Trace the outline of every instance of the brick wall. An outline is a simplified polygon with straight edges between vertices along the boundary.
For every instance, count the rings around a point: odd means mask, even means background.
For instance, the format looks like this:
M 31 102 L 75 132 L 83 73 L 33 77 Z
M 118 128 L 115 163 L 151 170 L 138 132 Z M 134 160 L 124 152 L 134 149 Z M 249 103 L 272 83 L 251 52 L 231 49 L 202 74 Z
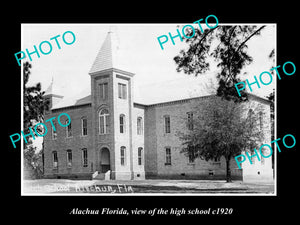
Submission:
M 50 114 L 48 114 L 46 120 L 49 118 L 56 117 L 54 121 L 56 122 L 57 138 L 53 139 L 51 131 L 51 125 L 49 121 L 47 124 L 48 130 L 48 134 L 44 138 L 44 156 L 45 160 L 44 163 L 45 173 L 45 177 L 58 176 L 64 177 L 67 176 L 73 176 L 77 173 L 77 176 L 89 176 L 93 172 L 94 168 L 94 153 L 91 142 L 92 136 L 91 128 L 92 124 L 91 115 L 91 106 L 81 106 L 74 108 L 69 108 L 58 110 Z M 71 118 L 72 133 L 72 137 L 66 137 L 66 128 L 59 125 L 57 118 L 62 112 L 67 113 Z M 88 133 L 86 137 L 82 135 L 81 123 L 81 119 L 83 116 L 87 118 L 87 123 Z M 83 168 L 82 155 L 82 151 L 83 147 L 87 149 L 88 157 L 88 166 Z M 67 150 L 72 150 L 72 167 L 70 168 L 67 167 Z M 53 168 L 53 157 L 52 152 L 57 150 L 58 160 L 58 168 L 56 169 Z M 61 122 L 64 123 L 67 117 L 63 116 L 61 118 Z
M 152 177 L 157 175 L 158 170 L 157 165 L 158 167 L 157 160 L 157 153 L 158 155 L 157 148 L 157 136 L 156 132 L 157 130 L 156 109 L 155 107 L 148 107 L 145 111 L 145 119 L 144 123 L 145 125 L 144 129 L 145 139 L 145 149 L 144 153 L 145 157 L 145 172 L 146 178 Z
M 197 113 L 201 113 L 201 107 L 206 107 L 208 101 L 210 101 L 210 97 L 205 97 L 203 98 L 199 98 L 174 102 L 173 103 L 159 104 L 147 107 L 145 112 L 146 118 L 145 124 L 146 128 L 145 135 L 145 140 L 146 158 L 145 169 L 147 178 L 170 178 L 183 179 L 187 178 L 192 179 L 224 179 L 226 175 L 226 165 L 225 158 L 222 156 L 219 162 L 202 160 L 199 158 L 192 163 L 190 163 L 188 157 L 181 152 L 183 147 L 179 138 L 176 134 L 179 131 L 187 130 L 186 117 L 187 119 L 187 112 L 193 111 L 194 117 L 196 119 Z M 238 169 L 237 164 L 233 158 L 230 163 L 232 177 L 235 179 L 242 179 L 242 170 Z M 170 133 L 165 132 L 164 116 L 170 116 Z M 171 165 L 166 165 L 166 147 L 171 148 Z M 267 138 L 270 132 L 269 127 L 270 124 L 268 116 L 264 118 L 266 127 L 264 131 Z M 271 164 L 267 163 L 264 167 L 257 165 L 261 171 L 266 171 Z M 266 115 L 269 115 L 267 110 L 269 106 L 263 102 L 259 102 L 266 111 Z M 257 99 L 251 99 L 249 107 L 253 107 L 253 102 L 257 103 Z M 198 111 L 194 111 L 196 106 Z
M 186 155 L 181 152 L 183 145 L 176 132 L 187 130 L 186 118 L 188 112 L 193 112 L 194 118 L 201 112 L 201 107 L 206 107 L 210 97 L 204 97 L 146 106 L 133 104 L 132 87 L 132 80 L 124 74 L 117 73 L 113 71 L 105 71 L 91 77 L 92 98 L 92 104 L 58 109 L 46 115 L 46 119 L 59 115 L 64 112 L 70 114 L 72 125 L 72 137 L 66 137 L 66 128 L 59 125 L 56 118 L 57 137 L 54 141 L 52 137 L 49 122 L 48 133 L 45 137 L 45 167 L 45 177 L 56 177 L 89 177 L 95 171 L 101 171 L 101 150 L 105 148 L 109 149 L 111 179 L 132 179 L 157 178 L 196 179 L 225 179 L 226 164 L 224 157 L 217 162 L 198 159 L 191 163 Z M 239 179 L 257 174 L 270 175 L 271 158 L 253 165 L 244 165 L 243 170 L 239 170 L 234 159 L 230 163 L 233 178 Z M 252 98 L 250 102 L 246 103 L 249 108 L 258 106 L 265 112 L 264 123 L 265 143 L 270 143 L 270 113 L 269 104 L 257 98 Z M 109 126 L 109 134 L 99 134 L 99 111 L 104 108 L 108 109 L 110 115 Z M 99 99 L 99 83 L 108 82 L 108 98 L 104 100 Z M 127 85 L 127 99 L 118 99 L 118 83 L 123 83 Z M 87 118 L 88 124 L 88 135 L 82 137 L 81 120 L 83 116 Z M 126 164 L 121 166 L 120 157 L 120 146 L 126 146 Z M 88 149 L 88 166 L 83 168 L 82 159 L 82 148 Z M 137 135 L 137 117 L 142 117 L 143 135 Z M 125 133 L 120 133 L 120 114 L 125 114 Z M 67 168 L 67 150 L 72 150 L 72 168 Z M 57 151 L 58 157 L 58 169 L 53 169 L 53 151 Z M 164 119 L 167 114 L 170 118 L 170 133 L 166 133 Z M 166 164 L 166 147 L 171 148 L 171 165 Z M 138 148 L 143 148 L 142 165 L 138 165 Z

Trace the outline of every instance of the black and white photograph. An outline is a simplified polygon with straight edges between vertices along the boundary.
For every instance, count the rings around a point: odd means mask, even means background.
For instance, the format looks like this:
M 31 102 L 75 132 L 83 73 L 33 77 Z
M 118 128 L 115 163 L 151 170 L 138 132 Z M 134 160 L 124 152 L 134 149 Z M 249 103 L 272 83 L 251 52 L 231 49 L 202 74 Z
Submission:
M 206 23 L 178 24 L 22 24 L 22 48 L 27 50 L 20 53 L 18 61 L 22 62 L 24 84 L 23 95 L 24 134 L 28 133 L 23 146 L 23 171 L 22 194 L 27 195 L 154 195 L 276 195 L 276 151 L 270 141 L 274 140 L 276 94 L 274 72 L 276 61 L 276 24 L 219 24 L 217 16 L 209 16 Z M 290 65 L 286 65 L 287 72 L 294 68 Z M 11 139 L 16 143 L 17 135 Z
M 232 2 L 232 9 L 213 6 L 197 8 L 197 15 L 164 17 L 156 15 L 150 17 L 116 16 L 116 11 L 110 18 L 101 14 L 105 7 L 91 7 L 85 12 L 83 3 L 80 14 L 73 10 L 65 11 L 60 15 L 59 7 L 50 15 L 45 8 L 41 16 L 25 7 L 21 9 L 28 14 L 4 19 L 10 24 L 10 32 L 4 36 L 4 58 L 3 89 L 5 93 L 3 108 L 6 124 L 6 146 L 3 157 L 2 193 L 5 197 L 3 214 L 11 222 L 50 223 L 88 223 L 92 221 L 101 224 L 105 222 L 113 223 L 142 222 L 155 220 L 188 224 L 189 219 L 201 223 L 220 221 L 224 223 L 242 223 L 249 220 L 253 223 L 270 223 L 281 218 L 293 219 L 297 214 L 298 206 L 290 203 L 297 199 L 297 182 L 298 162 L 296 125 L 297 121 L 297 32 L 294 6 L 282 3 L 282 9 L 268 8 L 250 3 L 234 7 Z

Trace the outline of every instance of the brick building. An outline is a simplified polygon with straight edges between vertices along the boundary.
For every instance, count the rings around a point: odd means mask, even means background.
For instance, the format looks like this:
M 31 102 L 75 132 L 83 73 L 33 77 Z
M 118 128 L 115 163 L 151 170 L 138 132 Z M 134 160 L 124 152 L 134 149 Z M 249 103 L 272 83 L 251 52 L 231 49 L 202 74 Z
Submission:
M 191 98 L 185 98 L 153 103 L 147 103 L 139 102 L 134 98 L 133 89 L 134 74 L 128 70 L 117 53 L 118 48 L 113 33 L 109 32 L 89 72 L 91 83 L 90 92 L 85 95 L 72 98 L 65 98 L 58 93 L 52 83 L 45 93 L 45 98 L 50 99 L 50 110 L 44 113 L 46 120 L 64 113 L 70 114 L 71 120 L 70 126 L 64 127 L 56 125 L 56 131 L 52 130 L 44 138 L 44 172 L 46 178 L 75 178 L 122 179 L 170 178 L 201 179 L 224 179 L 226 172 L 225 159 L 209 161 L 198 159 L 193 160 L 179 152 L 183 147 L 175 132 L 188 128 L 183 118 L 197 115 L 192 110 L 195 104 L 205 108 L 205 103 L 215 96 L 211 95 L 203 95 Z M 259 178 L 272 179 L 272 166 L 271 157 L 261 162 L 256 162 L 252 165 L 243 162 L 243 169 L 239 170 L 233 159 L 231 163 L 232 177 L 236 179 Z M 270 143 L 270 104 L 267 100 L 251 95 L 248 107 L 258 104 L 265 113 L 264 119 L 265 143 Z M 62 116 L 60 120 L 68 125 L 67 117 Z

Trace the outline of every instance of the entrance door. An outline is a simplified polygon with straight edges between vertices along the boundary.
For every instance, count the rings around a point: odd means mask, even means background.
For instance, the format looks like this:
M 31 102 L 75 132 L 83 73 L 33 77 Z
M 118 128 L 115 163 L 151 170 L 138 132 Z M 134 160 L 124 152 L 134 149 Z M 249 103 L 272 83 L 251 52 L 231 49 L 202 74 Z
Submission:
M 102 148 L 100 152 L 100 167 L 101 173 L 106 173 L 109 169 L 110 171 L 110 153 L 108 148 Z

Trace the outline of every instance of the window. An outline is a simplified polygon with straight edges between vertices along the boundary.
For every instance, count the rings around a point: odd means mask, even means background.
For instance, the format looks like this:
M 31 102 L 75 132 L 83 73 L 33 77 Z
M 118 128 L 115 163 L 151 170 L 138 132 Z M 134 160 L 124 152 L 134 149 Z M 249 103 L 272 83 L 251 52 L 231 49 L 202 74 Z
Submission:
M 220 162 L 220 158 L 219 157 L 215 157 L 214 160 L 215 163 L 219 163 Z
M 218 166 L 216 165 L 221 166 L 221 164 L 220 157 L 216 157 L 212 160 L 212 164 Z
M 192 112 L 188 112 L 187 115 L 187 126 L 188 130 L 193 130 L 193 113 Z
M 67 118 L 65 125 L 70 124 L 66 127 L 66 137 L 72 137 L 72 133 L 71 122 L 69 124 L 69 121 Z
M 121 114 L 123 115 L 120 115 L 119 119 L 120 121 L 120 133 L 125 133 L 125 115 Z
M 126 159 L 125 161 L 126 157 L 126 147 L 125 146 L 121 146 L 120 151 L 121 160 L 121 164 L 123 167 L 126 163 Z
M 127 93 L 126 84 L 118 83 L 118 97 L 121 99 L 126 99 L 127 97 Z
M 54 129 L 56 126 L 56 122 L 55 121 L 51 121 L 53 122 L 52 131 L 52 138 L 53 140 L 57 139 L 57 133 L 56 129 Z
M 259 114 L 259 121 L 260 129 L 262 132 L 263 128 L 263 112 L 260 111 Z
M 143 122 L 142 117 L 138 117 L 137 120 L 137 133 L 138 135 L 142 135 L 143 133 Z
M 170 116 L 166 115 L 165 117 L 164 115 L 164 123 L 165 129 L 165 133 L 170 133 Z
M 166 158 L 165 165 L 171 165 L 171 148 L 170 147 L 166 147 L 165 150 L 165 154 Z
M 53 151 L 52 153 L 53 157 L 53 168 L 56 169 L 58 168 L 58 160 L 57 151 Z
M 108 83 L 102 83 L 100 84 L 99 85 L 99 99 L 102 100 L 106 100 L 108 97 Z
M 138 165 L 142 165 L 143 163 L 143 149 L 144 148 L 140 147 L 138 149 Z
M 105 134 L 109 133 L 109 113 L 107 109 L 102 109 L 99 113 L 99 134 Z
M 87 118 L 83 117 L 81 120 L 82 134 L 82 136 L 86 136 L 87 134 Z
M 194 163 L 195 159 L 195 157 L 194 148 L 192 147 L 191 146 L 188 150 L 188 155 L 189 163 Z
M 87 167 L 88 165 L 88 164 L 87 149 L 86 148 L 82 149 L 82 161 L 83 167 Z
M 72 167 L 72 150 L 67 150 L 67 167 Z
M 249 125 L 250 129 L 253 129 L 254 125 L 254 113 L 253 109 L 249 109 L 248 114 Z

